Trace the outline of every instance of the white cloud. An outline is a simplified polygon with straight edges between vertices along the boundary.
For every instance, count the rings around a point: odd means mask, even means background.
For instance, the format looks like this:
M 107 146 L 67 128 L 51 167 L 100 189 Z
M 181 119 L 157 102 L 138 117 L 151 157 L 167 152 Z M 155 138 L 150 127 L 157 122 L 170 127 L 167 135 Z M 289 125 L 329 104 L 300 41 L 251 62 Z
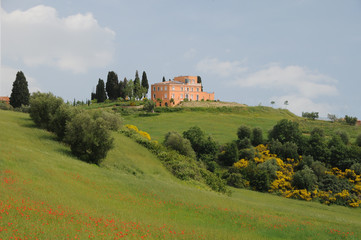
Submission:
M 197 52 L 197 50 L 193 48 L 192 48 L 188 50 L 183 54 L 184 58 L 189 59 L 191 59 L 195 57 Z
M 196 65 L 196 70 L 202 72 L 209 74 L 214 75 L 221 77 L 237 76 L 247 71 L 247 68 L 243 66 L 244 62 L 242 61 L 221 61 L 216 58 L 206 58 L 202 60 Z
M 334 96 L 338 94 L 338 91 L 335 85 L 337 81 L 329 77 L 316 72 L 312 72 L 299 66 L 288 66 L 284 68 L 274 64 L 265 69 L 252 73 L 245 77 L 239 76 L 235 83 L 241 87 L 251 87 L 270 88 L 280 91 L 278 92 L 295 93 L 301 96 L 309 98 L 316 98 L 322 96 Z
M 10 96 L 12 89 L 12 85 L 15 80 L 17 72 L 20 71 L 20 70 L 5 66 L 1 66 L 1 71 L 0 92 L 0 96 Z M 29 76 L 25 73 L 24 74 L 28 83 L 29 92 L 32 93 L 32 92 L 41 91 L 41 90 L 37 82 L 33 77 Z
M 111 30 L 107 28 L 101 27 L 91 13 L 83 14 L 78 14 L 62 18 L 57 15 L 56 9 L 46 6 L 40 5 L 24 11 L 18 10 L 8 13 L 1 9 L 2 36 L 2 57 L 6 57 L 14 61 L 21 61 L 30 66 L 41 66 L 45 65 L 50 66 L 57 67 L 63 70 L 70 70 L 76 73 L 85 73 L 89 68 L 96 67 L 104 67 L 112 61 L 113 57 L 115 33 Z

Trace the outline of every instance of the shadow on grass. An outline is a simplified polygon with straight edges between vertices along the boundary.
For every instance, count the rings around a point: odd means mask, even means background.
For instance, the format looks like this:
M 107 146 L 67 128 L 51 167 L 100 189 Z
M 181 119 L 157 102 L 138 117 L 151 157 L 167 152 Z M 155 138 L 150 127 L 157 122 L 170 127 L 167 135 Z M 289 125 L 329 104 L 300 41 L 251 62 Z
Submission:
M 138 117 L 151 117 L 158 116 L 161 114 L 159 113 L 140 113 L 139 115 L 138 113 Z
M 33 120 L 29 118 L 21 117 L 22 122 L 21 126 L 29 128 L 39 128 L 34 122 Z

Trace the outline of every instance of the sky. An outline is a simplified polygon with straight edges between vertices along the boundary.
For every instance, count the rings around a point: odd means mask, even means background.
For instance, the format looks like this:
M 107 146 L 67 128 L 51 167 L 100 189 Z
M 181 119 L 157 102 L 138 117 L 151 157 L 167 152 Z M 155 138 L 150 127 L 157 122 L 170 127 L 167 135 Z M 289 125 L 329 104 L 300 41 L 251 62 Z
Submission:
M 109 71 L 115 71 L 120 79 L 134 79 L 136 70 L 147 73 L 149 84 L 160 82 L 163 76 L 167 79 L 187 75 L 201 76 L 205 92 L 215 92 L 216 99 L 255 106 L 259 105 L 286 108 L 299 116 L 304 112 L 319 112 L 321 118 L 333 113 L 338 117 L 355 116 L 361 119 L 361 0 L 257 0 L 253 1 L 243 0 L 103 0 L 1 0 L 1 69 L 0 96 L 10 96 L 17 71 L 23 71 L 27 79 L 30 91 L 51 92 L 67 101 L 89 99 L 99 79 L 106 80 Z

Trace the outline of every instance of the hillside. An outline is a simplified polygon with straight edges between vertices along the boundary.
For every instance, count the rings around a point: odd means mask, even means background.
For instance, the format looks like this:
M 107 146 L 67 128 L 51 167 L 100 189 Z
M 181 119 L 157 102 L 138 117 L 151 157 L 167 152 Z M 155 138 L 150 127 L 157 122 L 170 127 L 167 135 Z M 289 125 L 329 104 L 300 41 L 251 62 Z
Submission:
M 56 141 L 53 135 L 36 127 L 27 114 L 5 111 L 0 111 L 0 236 L 5 239 L 15 238 L 30 239 L 117 239 L 121 238 L 132 239 L 355 239 L 361 238 L 361 210 L 335 206 L 328 206 L 313 202 L 297 201 L 251 191 L 234 189 L 231 197 L 200 189 L 194 184 L 181 182 L 170 175 L 156 158 L 144 148 L 119 133 L 114 133 L 115 145 L 100 167 L 82 162 L 72 156 L 68 147 Z M 146 118 L 138 118 L 138 125 L 145 119 L 159 118 L 158 121 L 171 118 L 185 119 L 193 114 L 206 115 L 204 119 L 211 116 L 201 112 L 181 112 Z M 227 120 L 223 116 L 219 118 L 229 122 L 233 126 L 240 119 Z M 251 113 L 246 113 L 243 119 L 249 114 L 249 123 L 252 123 Z M 156 133 L 157 129 L 143 128 L 148 131 Z M 203 122 L 210 129 L 215 125 Z M 262 123 L 264 116 L 254 120 Z M 173 127 L 183 128 L 180 124 Z M 277 121 L 276 115 L 271 119 Z M 127 117 L 126 121 L 133 120 Z

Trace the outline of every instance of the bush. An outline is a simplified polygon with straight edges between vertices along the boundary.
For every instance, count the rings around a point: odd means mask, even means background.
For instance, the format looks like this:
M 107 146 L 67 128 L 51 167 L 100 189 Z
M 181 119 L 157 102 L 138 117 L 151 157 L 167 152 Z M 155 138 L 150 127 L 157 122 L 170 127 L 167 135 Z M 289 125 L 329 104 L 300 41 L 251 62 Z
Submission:
M 361 175 L 361 163 L 354 163 L 350 168 L 351 170 L 355 170 L 354 171 L 357 175 Z
M 67 122 L 71 120 L 71 119 L 75 114 L 75 110 L 71 106 L 64 104 L 62 104 L 55 112 L 50 121 L 50 127 L 57 136 L 59 140 L 63 139 L 65 135 L 66 126 Z
M 243 149 L 239 150 L 239 158 L 242 159 L 250 160 L 254 159 L 255 155 L 255 149 L 253 148 L 249 148 L 247 149 Z
M 13 110 L 13 107 L 11 105 L 4 102 L 0 101 L 0 109 L 3 110 Z
M 305 189 L 308 191 L 309 191 L 313 190 L 316 184 L 317 178 L 312 169 L 307 166 L 305 166 L 302 170 L 298 171 L 293 175 L 292 184 L 294 186 L 298 188 L 299 189 Z
M 251 147 L 252 146 L 251 141 L 249 138 L 245 138 L 241 139 L 238 139 L 237 141 L 237 145 L 238 149 L 242 150 L 243 149 L 247 149 Z
M 318 182 L 319 189 L 323 191 L 327 191 L 331 190 L 333 194 L 334 193 L 338 193 L 344 191 L 342 190 L 346 190 L 350 191 L 352 188 L 352 186 L 350 184 L 347 179 L 340 179 L 338 178 L 334 175 L 330 175 L 326 174 L 328 175 L 324 175 Z
M 154 112 L 155 106 L 155 102 L 151 100 L 146 100 L 144 104 L 143 109 L 144 110 L 147 112 Z
M 218 158 L 221 163 L 226 166 L 231 166 L 236 162 L 239 160 L 238 150 L 237 145 L 235 142 L 231 142 L 226 144 L 221 148 L 221 153 L 220 153 Z
M 346 115 L 345 118 L 345 122 L 350 125 L 353 126 L 355 125 L 357 121 L 357 117 L 353 117 Z
M 357 136 L 355 143 L 357 146 L 361 147 L 361 134 Z
M 251 141 L 253 146 L 257 146 L 263 143 L 263 136 L 262 129 L 257 127 L 258 128 L 253 128 L 252 133 Z
M 62 99 L 53 95 L 52 93 L 45 93 L 35 92 L 37 93 L 33 93 L 30 99 L 30 106 L 29 113 L 30 111 L 30 116 L 33 120 L 39 127 L 44 128 L 51 131 L 55 131 L 52 128 L 51 122 L 57 109 L 64 103 Z
M 347 145 L 349 142 L 349 138 L 348 134 L 344 131 L 340 131 L 340 130 L 335 133 L 335 134 L 339 136 L 340 136 L 341 139 L 344 144 Z
M 239 140 L 241 140 L 245 138 L 246 138 L 250 139 L 251 137 L 251 129 L 247 126 L 243 125 L 239 127 L 237 131 L 237 135 Z
M 177 151 L 181 154 L 192 158 L 195 159 L 196 157 L 196 155 L 193 149 L 192 150 L 191 144 L 189 140 L 182 137 L 179 133 L 175 132 L 168 132 L 165 136 L 164 144 L 165 146 Z
M 300 143 L 301 139 L 301 131 L 300 131 L 298 123 L 286 119 L 282 119 L 273 127 L 269 133 L 269 138 L 270 140 L 274 139 L 279 141 L 282 143 L 288 142 L 292 142 L 298 144 Z
M 278 166 L 276 159 L 274 158 L 272 158 L 262 163 L 257 166 L 258 170 L 259 171 L 263 171 L 267 172 L 268 176 L 269 176 L 269 180 L 272 181 L 276 179 L 277 178 L 276 171 L 279 171 L 280 169 L 279 164 Z
M 310 112 L 312 113 L 306 112 L 302 112 L 302 117 L 308 118 L 314 120 L 318 118 L 319 118 L 319 113 L 317 112 Z
M 101 111 L 97 111 L 93 112 L 93 117 L 94 119 L 101 118 L 104 120 L 107 129 L 115 131 L 119 130 L 119 129 L 121 125 L 121 120 L 119 116 L 113 113 L 105 111 L 99 110 Z
M 190 129 L 184 132 L 183 133 L 183 137 L 189 140 L 193 149 L 196 153 L 198 158 L 202 158 L 200 157 L 205 154 L 208 155 L 216 155 L 218 151 L 218 145 L 211 137 L 206 135 L 199 127 L 191 127 Z
M 74 116 L 71 121 L 70 120 L 66 126 L 65 139 L 64 137 L 65 142 L 69 144 L 73 154 L 78 157 L 85 162 L 99 164 L 102 159 L 106 157 L 107 153 L 113 146 L 113 138 L 111 138 L 110 133 L 106 126 L 104 119 L 100 118 L 95 119 L 87 113 L 83 112 Z

